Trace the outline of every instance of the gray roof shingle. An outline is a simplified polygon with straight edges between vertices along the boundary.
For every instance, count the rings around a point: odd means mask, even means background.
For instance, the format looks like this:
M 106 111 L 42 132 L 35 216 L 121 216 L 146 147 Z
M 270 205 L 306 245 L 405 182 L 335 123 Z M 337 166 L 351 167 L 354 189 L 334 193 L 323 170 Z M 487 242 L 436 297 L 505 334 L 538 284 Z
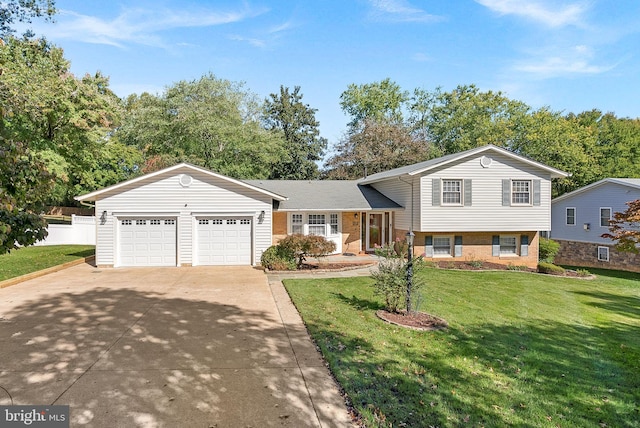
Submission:
M 388 198 L 370 186 L 360 184 L 356 181 L 348 180 L 243 180 L 248 184 L 288 198 L 280 202 L 279 211 L 288 211 L 303 210 L 314 211 L 326 210 L 349 211 L 392 210 L 404 209 L 400 205 Z

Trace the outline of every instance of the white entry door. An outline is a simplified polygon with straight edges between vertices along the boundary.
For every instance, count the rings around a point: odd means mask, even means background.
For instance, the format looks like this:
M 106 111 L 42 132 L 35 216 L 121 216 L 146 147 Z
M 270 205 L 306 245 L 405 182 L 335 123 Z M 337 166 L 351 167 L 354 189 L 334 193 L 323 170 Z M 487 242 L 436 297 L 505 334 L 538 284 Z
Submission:
M 251 258 L 252 248 L 252 221 L 250 217 L 198 217 L 197 222 L 197 231 L 196 235 L 197 245 L 197 265 L 249 265 L 253 262 Z
M 163 218 L 149 217 L 147 218 L 122 218 L 118 219 L 119 239 L 119 265 L 124 266 L 176 266 L 176 218 Z

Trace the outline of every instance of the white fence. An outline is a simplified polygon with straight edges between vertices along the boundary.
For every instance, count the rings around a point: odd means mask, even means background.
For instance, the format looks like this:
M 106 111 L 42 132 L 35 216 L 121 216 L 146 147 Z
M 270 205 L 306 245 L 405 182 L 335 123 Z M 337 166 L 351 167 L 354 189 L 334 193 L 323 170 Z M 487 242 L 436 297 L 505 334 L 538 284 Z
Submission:
M 50 245 L 69 245 L 73 244 L 82 245 L 96 245 L 96 216 L 82 216 L 72 215 L 71 225 L 51 224 L 48 227 L 48 236 L 42 241 L 37 242 L 35 245 L 43 246 Z

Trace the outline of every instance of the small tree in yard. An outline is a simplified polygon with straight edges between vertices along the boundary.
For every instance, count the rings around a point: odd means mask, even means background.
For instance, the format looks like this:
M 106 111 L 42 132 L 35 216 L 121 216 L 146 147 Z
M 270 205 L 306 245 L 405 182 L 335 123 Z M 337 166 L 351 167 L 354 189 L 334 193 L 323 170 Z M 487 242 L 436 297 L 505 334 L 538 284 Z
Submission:
M 316 235 L 293 234 L 288 236 L 280 241 L 278 245 L 292 252 L 295 256 L 297 260 L 297 267 L 300 268 L 308 256 L 318 258 L 326 256 L 332 253 L 336 250 L 336 244 L 332 241 L 327 240 L 325 237 Z
M 389 312 L 399 312 L 404 308 L 406 311 L 407 283 L 407 272 L 408 262 L 405 258 L 406 249 L 404 252 L 397 251 L 398 244 L 394 245 L 386 245 L 376 249 L 375 254 L 381 258 L 376 271 L 372 271 L 371 275 L 375 281 L 373 286 L 375 294 L 381 295 L 385 301 L 385 309 Z M 413 265 L 414 272 L 418 272 L 424 265 L 421 262 L 422 258 L 414 258 Z M 423 284 L 419 279 L 414 279 L 411 289 L 412 294 L 418 290 Z
M 610 220 L 609 232 L 600 236 L 617 241 L 615 247 L 620 251 L 638 254 L 640 251 L 638 247 L 640 244 L 640 199 L 625 203 L 629 207 L 623 212 L 614 212 L 612 221 Z

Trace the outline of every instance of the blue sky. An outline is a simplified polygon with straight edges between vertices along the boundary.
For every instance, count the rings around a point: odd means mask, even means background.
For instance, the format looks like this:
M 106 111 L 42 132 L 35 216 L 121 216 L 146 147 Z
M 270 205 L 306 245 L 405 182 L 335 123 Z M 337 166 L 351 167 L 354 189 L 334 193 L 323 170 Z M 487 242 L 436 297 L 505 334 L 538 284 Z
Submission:
M 233 1 L 157 0 L 127 1 L 56 0 L 59 11 L 55 23 L 33 22 L 31 29 L 63 48 L 76 76 L 99 71 L 110 77 L 111 87 L 119 96 L 142 92 L 161 93 L 165 87 L 179 80 L 192 80 L 210 72 L 220 78 L 245 82 L 247 88 L 263 99 L 283 86 L 301 86 L 304 102 L 316 109 L 322 135 L 334 144 L 345 130 L 348 119 L 340 110 L 339 97 L 349 84 L 371 83 L 389 77 L 407 91 L 417 88 L 450 90 L 461 84 L 476 84 L 480 89 L 501 91 L 536 108 L 544 106 L 567 113 L 597 108 L 624 117 L 640 117 L 640 2 L 636 0 L 430 0 L 261 0 Z

